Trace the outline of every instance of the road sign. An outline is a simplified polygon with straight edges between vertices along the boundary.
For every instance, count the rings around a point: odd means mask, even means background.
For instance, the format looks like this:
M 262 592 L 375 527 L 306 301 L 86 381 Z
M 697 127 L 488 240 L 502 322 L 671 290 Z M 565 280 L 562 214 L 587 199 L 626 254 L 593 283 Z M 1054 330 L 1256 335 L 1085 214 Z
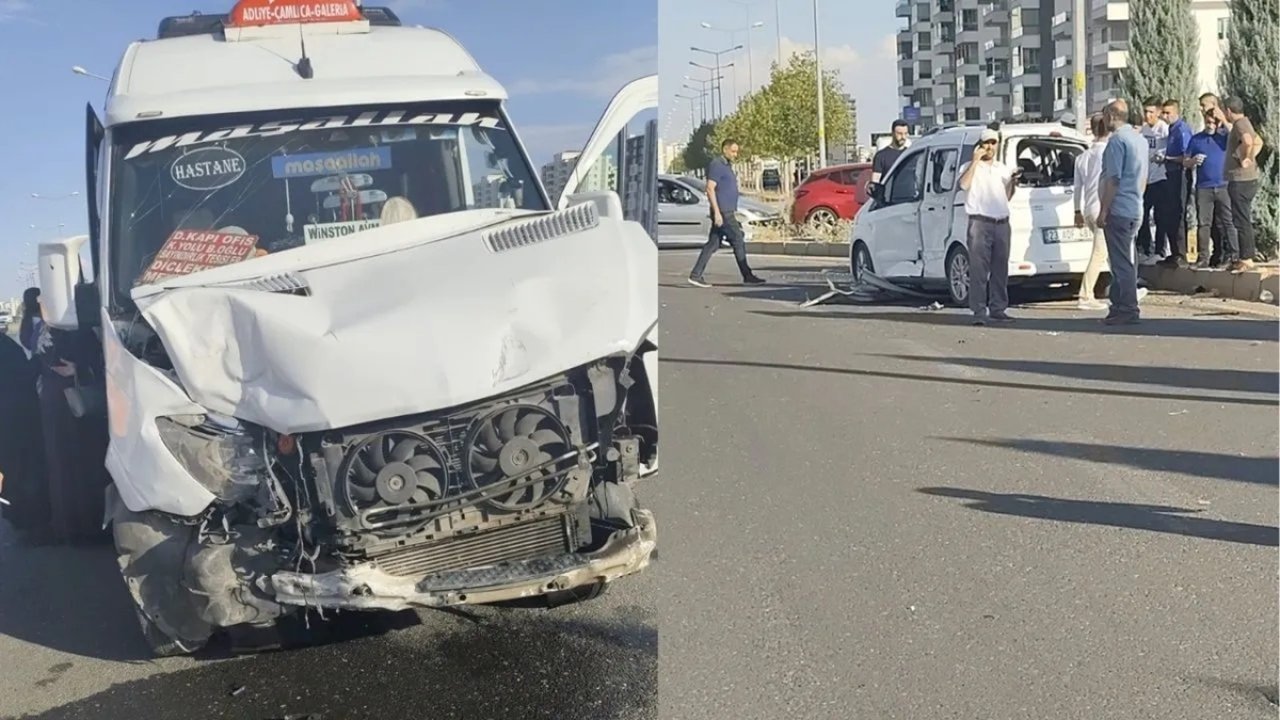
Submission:
M 913 106 L 903 107 L 902 118 L 910 124 L 918 124 L 920 120 L 920 108 Z

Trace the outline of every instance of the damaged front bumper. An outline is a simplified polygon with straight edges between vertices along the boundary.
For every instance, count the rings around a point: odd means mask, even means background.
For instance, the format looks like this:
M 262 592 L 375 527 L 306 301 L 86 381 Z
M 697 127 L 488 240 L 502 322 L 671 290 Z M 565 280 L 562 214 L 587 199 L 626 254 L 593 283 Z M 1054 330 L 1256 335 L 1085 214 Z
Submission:
M 430 608 L 498 603 L 611 581 L 646 569 L 656 545 L 656 528 L 652 514 L 648 510 L 634 509 L 635 526 L 615 533 L 596 551 L 440 573 L 416 578 L 388 574 L 371 561 L 337 571 L 317 574 L 277 571 L 268 582 L 277 602 L 285 605 L 329 609 L 398 611 L 418 607 Z

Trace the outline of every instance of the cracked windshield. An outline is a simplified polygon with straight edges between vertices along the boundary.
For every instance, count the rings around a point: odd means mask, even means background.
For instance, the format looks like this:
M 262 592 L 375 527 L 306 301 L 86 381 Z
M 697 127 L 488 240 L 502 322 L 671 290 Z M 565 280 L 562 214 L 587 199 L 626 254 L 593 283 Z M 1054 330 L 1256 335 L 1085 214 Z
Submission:
M 370 228 L 445 213 L 484 208 L 546 210 L 546 203 L 495 102 L 354 109 L 299 118 L 268 114 L 231 118 L 142 123 L 118 130 L 115 142 L 113 237 L 115 272 L 137 286 L 312 244 L 344 239 Z

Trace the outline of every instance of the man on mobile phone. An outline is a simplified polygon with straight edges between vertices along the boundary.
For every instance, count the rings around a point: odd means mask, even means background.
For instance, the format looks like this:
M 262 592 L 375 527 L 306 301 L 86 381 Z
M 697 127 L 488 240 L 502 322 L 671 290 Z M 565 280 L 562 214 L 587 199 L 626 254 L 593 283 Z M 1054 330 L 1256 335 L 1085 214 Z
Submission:
M 995 158 L 1000 136 L 995 130 L 985 129 L 981 134 L 972 160 L 962 170 L 958 185 L 966 192 L 965 210 L 969 218 L 967 240 L 970 263 L 970 303 L 974 325 L 985 325 L 989 320 L 1004 323 L 1013 321 L 1008 315 L 1008 276 L 1011 237 L 1009 201 L 1013 195 L 1019 173 Z
M 732 168 L 732 162 L 737 158 L 739 151 L 738 143 L 729 138 L 722 143 L 722 157 L 714 159 L 709 165 L 707 173 L 707 191 L 712 221 L 708 241 L 703 247 L 688 279 L 689 284 L 699 287 L 711 287 L 703 276 L 710 259 L 719 248 L 723 238 L 731 244 L 744 284 L 753 285 L 764 284 L 764 280 L 756 276 L 748 265 L 745 247 L 745 234 L 736 214 L 739 194 L 737 180 Z

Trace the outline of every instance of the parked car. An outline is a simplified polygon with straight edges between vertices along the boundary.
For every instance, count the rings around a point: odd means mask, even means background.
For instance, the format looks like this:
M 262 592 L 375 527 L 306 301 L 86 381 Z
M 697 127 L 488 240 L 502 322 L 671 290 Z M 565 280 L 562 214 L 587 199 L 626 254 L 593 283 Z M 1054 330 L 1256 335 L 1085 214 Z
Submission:
M 950 127 L 923 137 L 905 151 L 881 182 L 869 185 L 870 202 L 857 217 L 851 233 L 850 267 L 856 277 L 867 271 L 906 285 L 947 288 L 955 305 L 968 305 L 969 271 L 965 193 L 957 187 L 961 169 L 970 161 L 983 126 Z M 1080 280 L 1092 252 L 1092 235 L 1087 229 L 1074 227 L 1073 188 L 1075 160 L 1087 149 L 1087 140 L 1079 132 L 1058 123 L 1004 124 L 1000 130 L 999 160 L 1023 171 L 1010 202 L 1012 241 L 1009 266 L 1010 285 L 1050 285 Z
M 761 189 L 768 191 L 777 191 L 781 189 L 781 177 L 778 168 L 766 168 L 762 170 L 761 181 Z
M 700 246 L 705 243 L 710 232 L 710 206 L 706 194 L 706 182 L 698 178 L 690 176 L 658 175 L 658 230 L 660 247 L 683 247 Z M 764 203 L 742 196 L 739 201 L 738 217 L 749 240 L 756 229 L 762 226 L 781 222 L 781 215 L 776 209 Z
M 871 163 L 856 163 L 833 166 L 816 170 L 795 189 L 790 222 L 797 225 L 833 226 L 840 220 L 852 220 L 868 199 L 866 189 L 871 177 Z

